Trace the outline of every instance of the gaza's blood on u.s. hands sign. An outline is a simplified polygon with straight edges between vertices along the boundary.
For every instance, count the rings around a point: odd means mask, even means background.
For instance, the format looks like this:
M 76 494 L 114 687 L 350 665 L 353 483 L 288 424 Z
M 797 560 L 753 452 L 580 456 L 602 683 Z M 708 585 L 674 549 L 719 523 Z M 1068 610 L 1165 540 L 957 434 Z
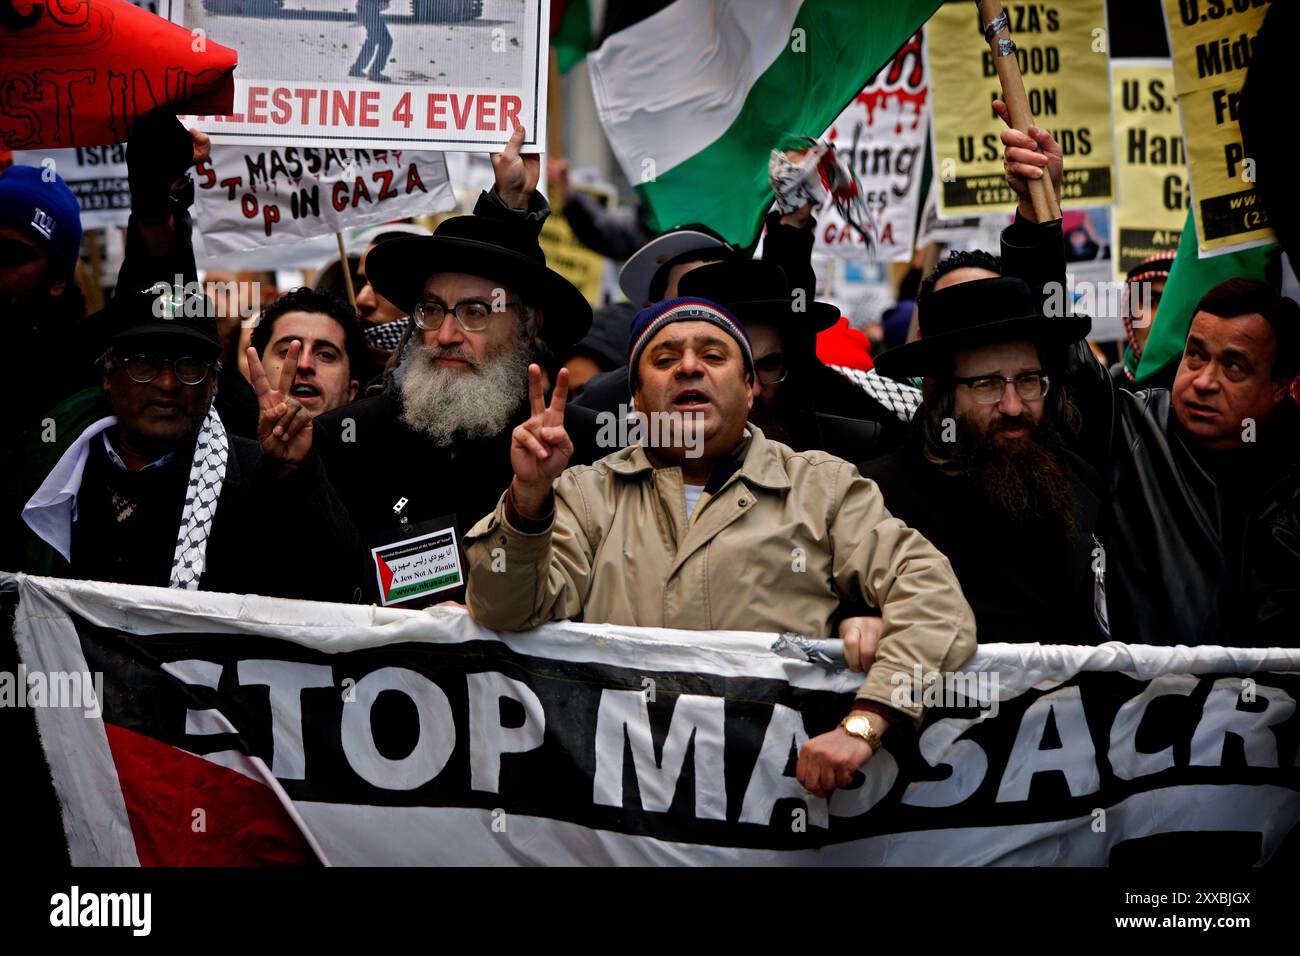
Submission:
M 517 122 L 527 129 L 524 151 L 540 151 L 544 144 L 547 69 L 544 25 L 548 22 L 549 0 L 162 0 L 164 16 L 239 51 L 233 111 L 230 115 L 195 117 L 195 124 L 220 144 L 487 151 L 505 144 Z

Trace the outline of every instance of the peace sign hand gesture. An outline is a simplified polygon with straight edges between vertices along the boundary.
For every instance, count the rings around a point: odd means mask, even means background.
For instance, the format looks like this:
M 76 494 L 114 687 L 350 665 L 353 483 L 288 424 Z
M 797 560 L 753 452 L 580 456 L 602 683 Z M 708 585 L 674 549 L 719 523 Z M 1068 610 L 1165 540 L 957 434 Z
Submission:
M 531 417 L 513 430 L 510 454 L 514 472 L 513 495 L 516 508 L 526 517 L 538 517 L 547 512 L 553 483 L 566 468 L 575 448 L 564 427 L 564 413 L 567 400 L 569 373 L 567 369 L 560 370 L 549 407 L 544 402 L 540 367 L 533 363 L 529 368 L 529 393 Z
M 312 418 L 303 405 L 289 396 L 303 343 L 295 339 L 291 344 L 281 368 L 277 388 L 272 388 L 255 348 L 246 349 L 251 382 L 257 395 L 259 407 L 258 436 L 263 452 L 282 466 L 295 467 L 307 456 L 312 444 Z

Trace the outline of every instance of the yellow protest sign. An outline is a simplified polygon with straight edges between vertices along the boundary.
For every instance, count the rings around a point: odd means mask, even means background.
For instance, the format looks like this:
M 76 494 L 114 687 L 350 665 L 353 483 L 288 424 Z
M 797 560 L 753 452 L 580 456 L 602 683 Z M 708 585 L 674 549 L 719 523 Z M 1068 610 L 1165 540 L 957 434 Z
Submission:
M 1066 207 L 1105 205 L 1113 200 L 1113 143 L 1104 0 L 1059 0 L 1048 3 L 1004 3 L 1031 111 L 1037 125 L 1052 132 L 1062 149 L 1066 166 L 1060 201 Z M 933 114 L 933 151 L 941 214 L 944 218 L 983 213 L 1012 206 L 1016 198 L 1003 179 L 1001 132 L 1005 127 L 989 105 L 1002 95 L 992 52 L 984 39 L 977 5 L 966 0 L 948 0 L 925 25 Z
M 1186 152 L 1174 97 L 1173 69 L 1169 59 L 1111 61 L 1115 126 L 1117 202 L 1114 208 L 1115 278 L 1121 281 L 1130 269 L 1155 253 L 1176 250 L 1186 218 L 1189 197 Z
M 1251 60 L 1254 40 L 1269 8 L 1268 0 L 1163 0 L 1169 33 L 1175 84 L 1188 156 L 1198 245 L 1203 254 L 1219 254 L 1274 241 L 1265 210 L 1254 186 L 1254 164 L 1244 153 L 1237 116 L 1240 92 Z M 1277 91 L 1280 96 L 1293 91 Z
M 548 265 L 575 285 L 593 307 L 599 305 L 606 261 L 604 257 L 585 246 L 575 236 L 571 227 L 559 211 L 554 211 L 546 220 L 539 237 L 539 242 L 545 254 Z

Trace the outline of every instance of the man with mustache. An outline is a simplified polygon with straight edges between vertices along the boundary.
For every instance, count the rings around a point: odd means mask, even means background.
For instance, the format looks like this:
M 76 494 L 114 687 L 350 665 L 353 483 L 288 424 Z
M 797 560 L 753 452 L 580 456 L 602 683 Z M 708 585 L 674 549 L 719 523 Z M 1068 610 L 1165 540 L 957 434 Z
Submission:
M 1078 413 L 1057 380 L 1048 360 L 1062 344 L 1084 338 L 1090 325 L 1086 317 L 1052 323 L 1042 317 L 1029 286 L 1016 278 L 970 278 L 959 273 L 988 270 L 974 265 L 949 270 L 923 300 L 919 312 L 921 339 L 881 354 L 876 366 L 884 376 L 924 378 L 924 401 L 915 421 L 909 446 L 860 466 L 862 474 L 878 483 L 889 511 L 923 533 L 948 557 L 975 613 L 981 641 L 1095 643 L 1105 638 L 1101 579 L 1093 574 L 1093 527 L 1099 505 L 1090 468 L 1064 446 L 1078 427 Z M 1000 555 L 1015 556 L 1013 568 Z
M 531 229 L 472 214 L 446 219 L 430 237 L 409 236 L 376 245 L 367 256 L 367 276 L 378 292 L 412 317 L 413 332 L 382 391 L 314 419 L 314 436 L 330 477 L 361 535 L 369 564 L 356 595 L 365 600 L 408 607 L 464 597 L 457 570 L 427 581 L 428 589 L 402 582 L 401 554 L 409 559 L 424 541 L 458 539 L 492 504 L 509 475 L 507 450 L 513 428 L 528 417 L 527 368 L 548 350 L 569 346 L 587 333 L 592 309 L 575 286 L 550 269 Z M 570 410 L 570 424 L 590 461 L 594 456 L 594 413 Z M 435 560 L 452 558 L 450 544 Z
M 222 347 L 210 301 L 195 294 L 178 301 L 165 281 L 145 290 L 119 290 L 103 318 L 110 344 L 101 358 L 102 392 L 97 402 L 76 395 L 87 421 L 22 505 L 17 532 L 4 548 L 17 547 L 17 567 L 32 573 L 123 583 L 325 600 L 336 596 L 355 576 L 340 561 L 284 563 L 259 544 L 267 527 L 293 516 L 295 543 L 308 556 L 353 549 L 351 525 L 310 450 L 310 417 L 289 393 L 301 343 L 293 343 L 277 383 L 267 380 L 254 353 L 250 360 L 259 407 L 258 441 L 229 434 L 214 406 Z
M 587 466 L 569 467 L 576 449 L 565 425 L 568 371 L 561 371 L 549 408 L 543 400 L 539 367 L 528 369 L 531 416 L 514 428 L 509 453 L 513 474 L 495 508 L 466 536 L 469 567 L 468 609 L 478 622 L 495 629 L 521 631 L 561 618 L 648 627 L 754 630 L 824 636 L 844 602 L 865 603 L 883 611 L 884 630 L 850 716 L 801 747 L 796 776 L 808 791 L 822 797 L 847 784 L 880 746 L 880 736 L 893 720 L 921 717 L 921 708 L 896 702 L 894 675 L 959 668 L 974 650 L 974 621 L 947 561 L 927 540 L 887 512 L 876 488 L 845 461 L 820 451 L 794 452 L 747 421 L 756 380 L 752 346 L 744 328 L 728 310 L 703 298 L 679 297 L 650 306 L 634 319 L 629 338 L 629 374 L 638 410 L 678 420 L 690 439 L 630 446 Z
M 353 371 L 361 365 L 364 343 L 359 322 L 347 304 L 329 295 L 301 287 L 284 294 L 262 311 L 249 343 L 259 357 L 269 380 L 278 382 L 294 342 L 300 343 L 290 394 L 314 417 L 353 401 L 360 387 Z
M 1116 639 L 1157 644 L 1228 644 L 1238 646 L 1296 646 L 1300 612 L 1300 412 L 1288 391 L 1300 368 L 1300 306 L 1264 281 L 1232 278 L 1207 291 L 1193 311 L 1184 351 L 1176 366 L 1171 388 L 1120 389 L 1085 346 L 1075 343 L 1061 354 L 1062 369 L 1084 418 L 1077 449 L 1103 475 L 1107 494 L 1097 529 L 1106 549 L 1107 602 Z M 1005 129 L 1007 182 L 1021 198 L 1016 219 L 1001 235 L 1004 270 L 1025 277 L 1037 295 L 1066 286 L 1066 272 L 1060 220 L 1038 223 L 1028 196 L 1028 180 L 1048 175 L 1059 185 L 1062 152 L 1047 131 L 1032 127 L 1028 134 Z

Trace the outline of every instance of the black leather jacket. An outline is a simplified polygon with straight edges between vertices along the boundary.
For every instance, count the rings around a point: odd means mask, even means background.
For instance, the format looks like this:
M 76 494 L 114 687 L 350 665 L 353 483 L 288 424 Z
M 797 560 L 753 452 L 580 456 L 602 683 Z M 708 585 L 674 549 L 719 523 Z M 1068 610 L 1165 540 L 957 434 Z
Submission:
M 1120 390 L 1083 342 L 1062 355 L 1066 383 L 1085 418 L 1077 449 L 1101 474 L 1103 507 L 1098 531 L 1107 551 L 1105 581 L 1112 635 L 1116 640 L 1167 645 L 1297 646 L 1300 642 L 1300 413 L 1287 398 L 1252 447 L 1221 455 L 1208 454 L 1181 431 L 1173 410 L 1171 391 L 1161 388 Z M 1064 282 L 1065 263 L 1059 222 L 1037 226 L 1019 219 L 1002 234 L 1003 273 L 1023 278 L 1041 292 L 1048 281 Z

